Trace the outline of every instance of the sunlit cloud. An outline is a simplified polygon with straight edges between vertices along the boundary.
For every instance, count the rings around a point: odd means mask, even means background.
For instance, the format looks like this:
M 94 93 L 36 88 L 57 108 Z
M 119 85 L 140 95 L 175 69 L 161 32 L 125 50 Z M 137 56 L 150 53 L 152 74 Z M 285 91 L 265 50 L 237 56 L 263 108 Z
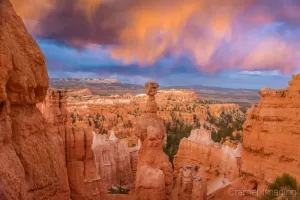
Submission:
M 278 70 L 274 70 L 272 71 L 242 71 L 238 73 L 246 75 L 259 76 L 280 76 L 281 74 Z
M 293 0 L 272 0 L 272 4 L 267 0 L 184 0 L 130 0 L 126 1 L 120 0 L 30 0 L 25 2 L 21 0 L 12 0 L 17 12 L 23 17 L 32 33 L 41 38 L 46 38 L 54 40 L 62 44 L 80 49 L 93 48 L 97 45 L 108 45 L 103 48 L 115 59 L 127 64 L 136 64 L 142 67 L 151 66 L 167 55 L 177 59 L 188 57 L 193 63 L 193 67 L 202 72 L 214 73 L 229 70 L 252 71 L 271 71 L 276 70 L 286 74 L 295 72 L 299 69 L 300 39 L 299 31 L 300 19 L 300 2 Z

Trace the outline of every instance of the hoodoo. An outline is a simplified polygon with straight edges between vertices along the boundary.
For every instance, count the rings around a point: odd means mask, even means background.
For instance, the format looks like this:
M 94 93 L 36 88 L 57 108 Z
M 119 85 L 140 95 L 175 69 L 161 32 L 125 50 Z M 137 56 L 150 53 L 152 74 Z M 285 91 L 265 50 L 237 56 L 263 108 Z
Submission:
M 138 119 L 138 130 L 137 135 L 140 139 L 142 143 L 138 156 L 138 163 L 136 179 L 136 200 L 171 200 L 172 186 L 172 182 L 173 178 L 172 173 L 172 166 L 168 158 L 163 151 L 163 142 L 166 136 L 165 128 L 164 127 L 163 122 L 157 115 L 157 105 L 155 101 L 155 96 L 157 92 L 158 84 L 149 82 L 145 84 L 145 91 L 148 96 L 147 109 L 145 113 Z

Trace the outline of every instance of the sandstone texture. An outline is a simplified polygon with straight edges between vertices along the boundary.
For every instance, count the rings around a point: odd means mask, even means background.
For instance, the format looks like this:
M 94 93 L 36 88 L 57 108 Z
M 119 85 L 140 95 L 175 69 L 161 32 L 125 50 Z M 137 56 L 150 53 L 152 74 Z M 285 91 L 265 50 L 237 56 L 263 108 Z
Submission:
M 178 191 L 178 200 L 205 200 L 207 195 L 207 188 L 206 181 L 201 178 L 200 176 L 196 176 L 194 170 L 191 166 L 185 165 L 184 167 L 180 169 L 180 173 L 178 175 L 177 187 Z
M 95 134 L 93 127 L 72 127 L 70 121 L 69 115 L 66 109 L 66 100 L 68 96 L 68 92 L 64 90 L 49 89 L 45 101 L 37 104 L 45 119 L 47 127 L 46 132 L 55 145 L 55 148 L 61 152 L 62 156 L 60 162 L 67 166 L 66 187 L 70 187 L 70 197 L 75 200 L 88 199 L 108 199 L 112 198 L 119 199 L 118 195 L 111 196 L 107 194 L 107 189 L 114 187 L 120 186 L 128 188 L 132 188 L 134 184 L 137 165 L 137 160 L 139 145 L 133 147 L 129 147 L 127 139 L 117 139 L 113 131 L 109 134 Z
M 84 89 L 72 90 L 67 91 L 66 95 L 69 96 L 79 96 L 77 95 L 83 96 L 87 96 L 92 95 L 92 94 L 91 90 L 87 88 L 82 88 Z
M 234 111 L 238 111 L 240 109 L 239 105 L 235 104 L 211 104 L 213 105 L 209 105 L 209 109 L 211 113 L 215 116 L 219 117 L 220 116 L 222 112 L 228 113 L 232 113 Z
M 39 199 L 69 199 L 70 194 L 63 151 L 62 153 L 59 147 L 60 143 L 56 142 L 49 134 L 47 124 L 44 117 L 34 104 L 44 101 L 49 84 L 44 55 L 40 50 L 38 46 L 27 32 L 21 18 L 17 16 L 11 4 L 8 0 L 1 0 L 0 3 L 0 184 L 2 199 L 8 200 Z
M 226 183 L 234 180 L 240 176 L 241 160 L 241 153 L 242 147 L 240 143 L 236 148 L 228 146 L 224 142 L 223 144 L 215 143 L 212 141 L 210 132 L 202 127 L 199 129 L 192 130 L 191 135 L 187 138 L 183 138 L 180 143 L 179 148 L 174 160 L 174 175 L 176 178 L 176 182 L 180 181 L 180 177 L 182 176 L 182 172 L 186 172 L 193 173 L 201 178 L 205 183 L 207 181 L 208 193 L 212 192 L 225 185 Z M 179 192 L 180 195 L 180 188 L 178 188 Z
M 77 200 L 82 200 L 86 199 L 97 200 L 102 198 L 107 193 L 106 188 L 106 184 L 105 180 L 101 180 L 97 172 L 97 166 L 94 161 L 93 152 L 91 148 L 93 141 L 93 133 L 92 129 L 80 128 L 72 128 L 72 130 L 67 137 L 67 165 L 69 181 L 71 193 L 71 198 Z
M 300 179 L 300 147 L 299 143 L 300 139 L 300 127 L 299 123 L 300 103 L 300 74 L 296 75 L 293 75 L 293 79 L 289 82 L 289 86 L 287 89 L 275 90 L 264 88 L 260 91 L 262 98 L 258 104 L 253 106 L 248 110 L 246 122 L 244 124 L 244 133 L 242 157 L 242 171 L 249 180 L 256 183 L 254 187 L 260 190 L 273 181 L 284 173 L 288 173 L 292 176 L 296 178 L 299 183 Z
M 137 147 L 135 149 L 128 147 L 128 143 L 127 139 L 119 140 L 115 137 L 113 130 L 108 139 L 107 135 L 102 135 L 94 133 L 93 143 L 91 148 L 93 152 L 95 165 L 96 165 L 96 172 L 99 178 L 101 178 L 107 185 L 107 187 L 119 186 L 124 187 L 131 188 L 135 180 L 135 175 L 132 171 L 136 171 L 137 164 L 136 159 L 137 161 L 137 154 L 132 154 L 135 150 L 137 148 L 137 152 L 139 147 Z
M 137 200 L 166 200 L 171 199 L 172 187 L 173 176 L 172 175 L 172 166 L 168 158 L 163 151 L 163 142 L 166 136 L 165 130 L 162 121 L 158 117 L 156 113 L 157 111 L 157 105 L 155 101 L 155 96 L 157 92 L 158 84 L 149 82 L 145 84 L 146 95 L 148 95 L 147 108 L 146 112 L 138 119 L 138 128 L 137 135 L 141 142 L 141 148 L 138 155 L 138 162 L 136 180 L 136 186 L 135 191 Z

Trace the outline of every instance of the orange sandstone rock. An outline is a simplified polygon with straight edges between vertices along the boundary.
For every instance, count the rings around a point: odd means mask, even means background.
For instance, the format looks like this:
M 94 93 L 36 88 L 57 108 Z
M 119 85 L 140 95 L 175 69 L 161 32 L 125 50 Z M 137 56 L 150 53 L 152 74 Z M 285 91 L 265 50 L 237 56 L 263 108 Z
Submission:
M 59 145 L 48 133 L 46 120 L 37 108 L 35 104 L 44 100 L 48 89 L 49 83 L 44 56 L 35 42 L 27 32 L 21 18 L 17 16 L 11 4 L 8 0 L 1 0 L 0 3 L 0 185 L 3 199 L 14 200 L 37 199 L 70 199 L 70 193 L 67 180 L 66 167 L 64 160 L 64 154 L 60 150 Z
M 222 112 L 230 112 L 235 111 L 240 109 L 239 105 L 235 104 L 212 104 L 210 105 L 209 106 L 209 111 L 215 116 L 219 117 Z
M 138 120 L 138 128 L 137 133 L 142 142 L 138 157 L 138 162 L 136 182 L 136 187 L 135 191 L 137 200 L 164 200 L 171 199 L 172 187 L 172 168 L 171 164 L 166 156 L 163 151 L 163 141 L 166 135 L 162 121 L 158 117 L 156 113 L 157 107 L 155 100 L 155 94 L 157 93 L 158 83 L 146 83 L 145 85 L 146 93 L 149 97 L 147 105 L 147 109 L 146 113 L 141 116 Z
M 242 170 L 246 177 L 255 181 L 259 190 L 265 187 L 267 183 L 274 181 L 276 177 L 280 176 L 284 173 L 288 173 L 292 176 L 296 178 L 299 183 L 300 179 L 300 145 L 299 147 L 300 135 L 299 115 L 300 109 L 300 75 L 293 75 L 293 79 L 289 82 L 289 86 L 287 89 L 273 90 L 265 88 L 260 91 L 262 98 L 258 104 L 253 106 L 248 110 L 246 120 L 244 124 L 242 162 L 243 160 Z

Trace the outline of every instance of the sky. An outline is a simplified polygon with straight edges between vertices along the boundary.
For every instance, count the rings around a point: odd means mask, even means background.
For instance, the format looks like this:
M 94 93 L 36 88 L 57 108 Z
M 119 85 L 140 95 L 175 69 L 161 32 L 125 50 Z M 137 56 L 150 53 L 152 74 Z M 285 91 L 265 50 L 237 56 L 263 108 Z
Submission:
M 21 16 L 28 30 L 36 40 L 46 57 L 49 76 L 53 78 L 116 78 L 124 82 L 141 84 L 147 81 L 156 81 L 165 86 L 180 85 L 203 85 L 234 88 L 243 88 L 258 89 L 266 86 L 274 88 L 283 88 L 287 86 L 292 74 L 300 72 L 300 0 L 294 0 L 26 0 L 11 0 L 17 13 Z

